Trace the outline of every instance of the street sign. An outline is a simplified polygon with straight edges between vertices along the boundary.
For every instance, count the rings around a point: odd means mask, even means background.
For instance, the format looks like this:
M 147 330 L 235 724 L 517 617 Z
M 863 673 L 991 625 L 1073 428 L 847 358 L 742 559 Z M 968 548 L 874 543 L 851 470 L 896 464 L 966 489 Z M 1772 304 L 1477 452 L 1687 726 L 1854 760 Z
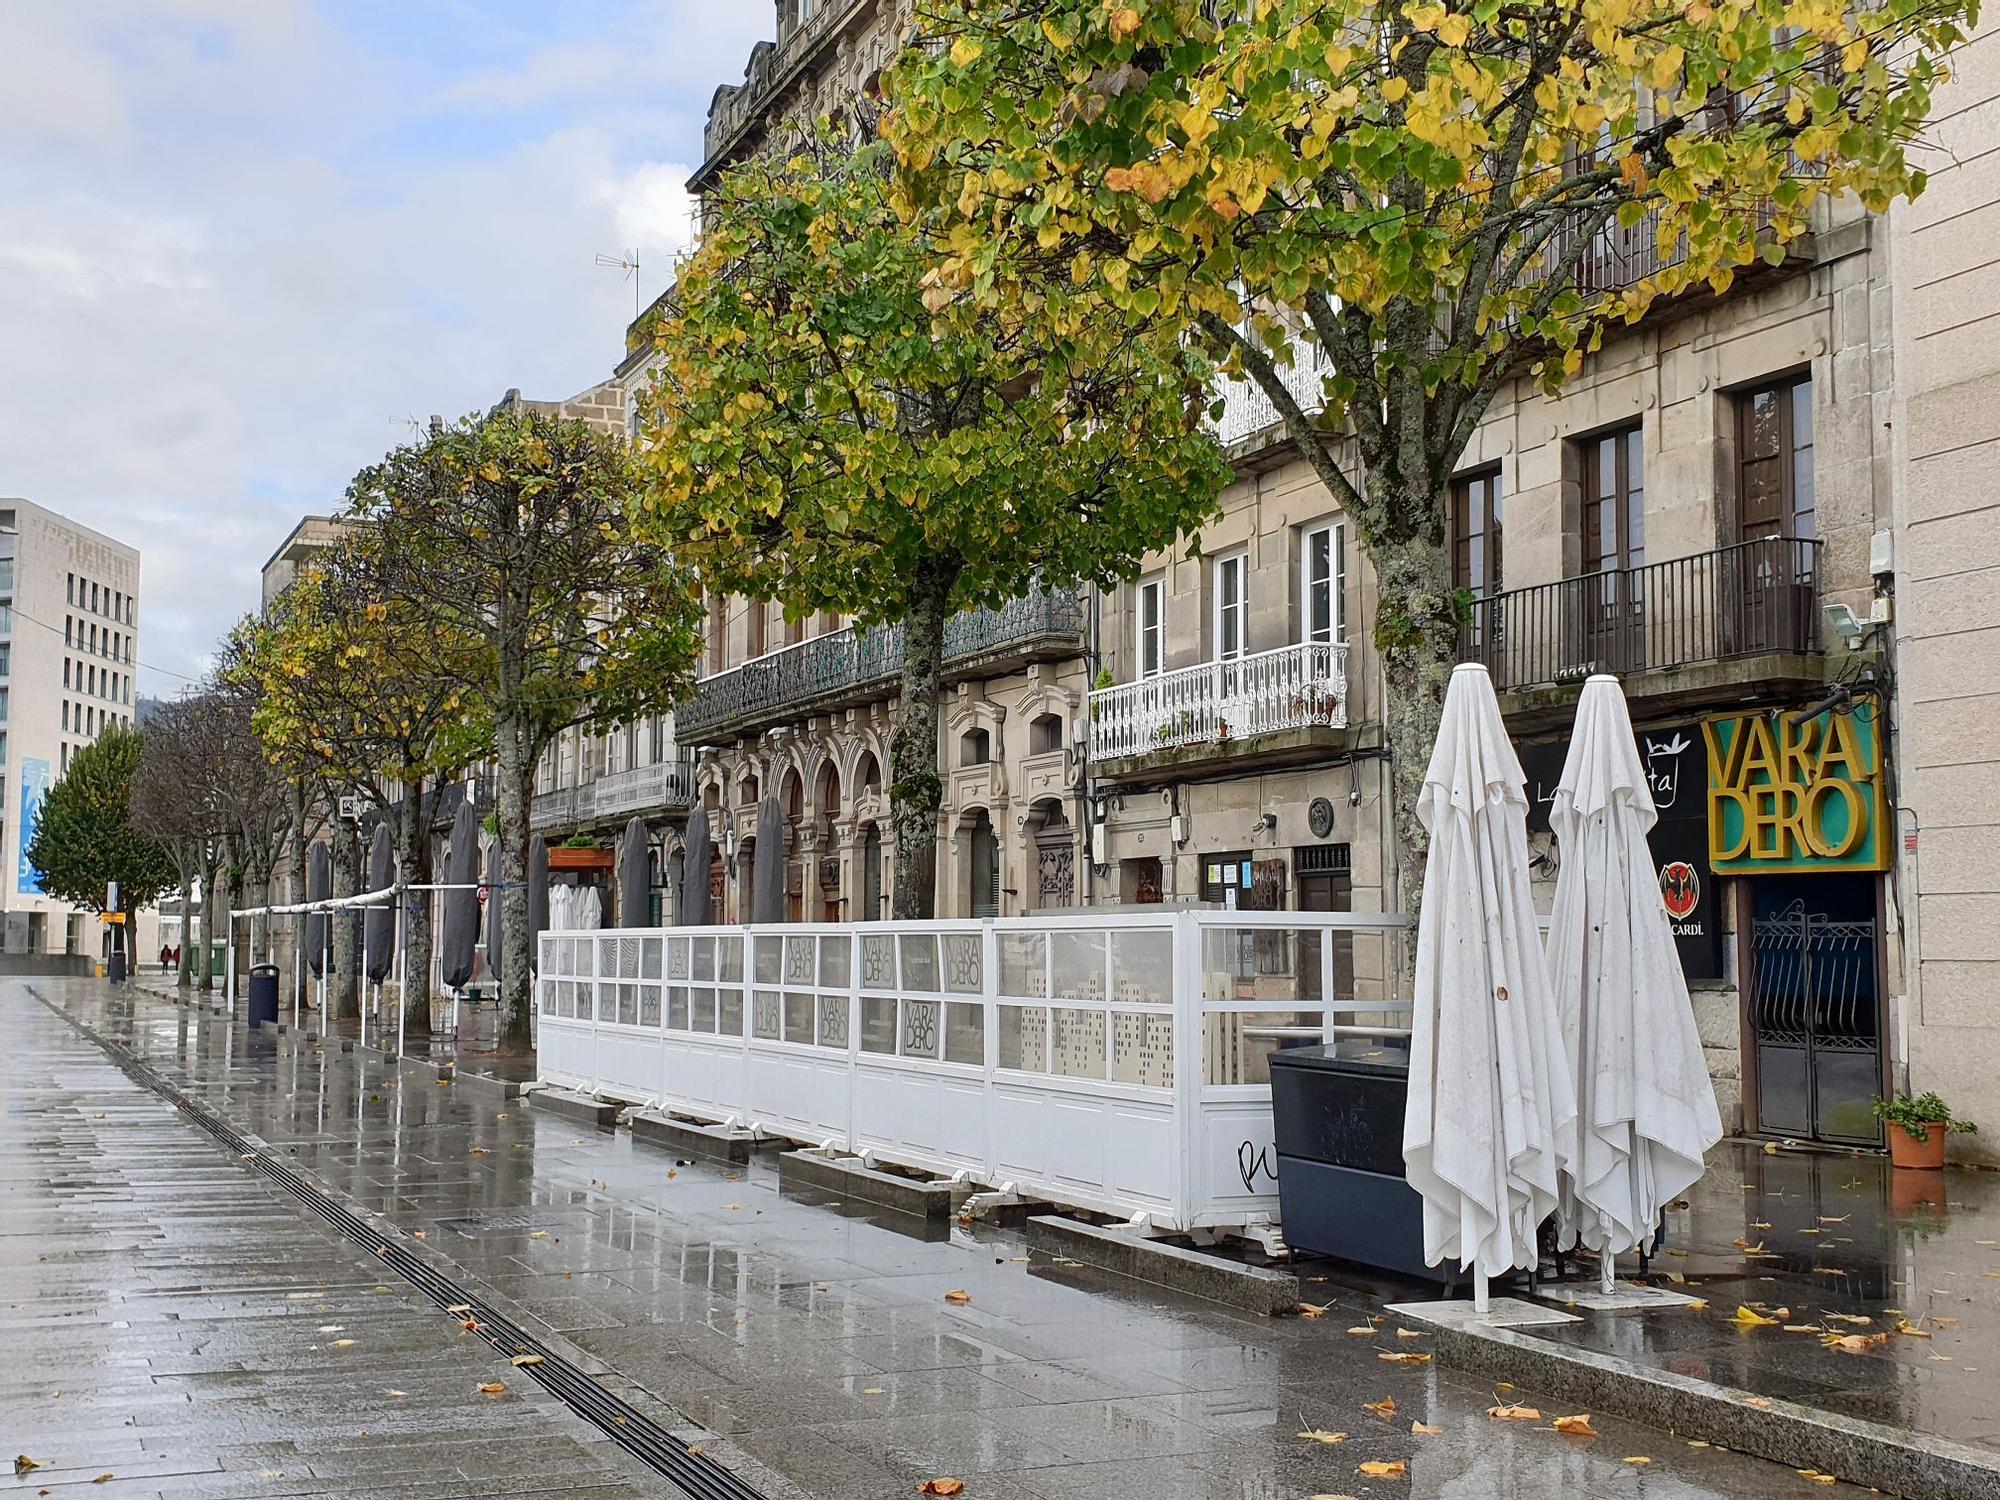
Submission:
M 363 799 L 357 794 L 344 794 L 338 798 L 338 816 L 344 820 L 357 821 L 361 820 Z
M 120 892 L 119 883 L 115 880 L 107 881 L 105 907 L 109 910 L 120 910 L 122 905 L 119 899 Z

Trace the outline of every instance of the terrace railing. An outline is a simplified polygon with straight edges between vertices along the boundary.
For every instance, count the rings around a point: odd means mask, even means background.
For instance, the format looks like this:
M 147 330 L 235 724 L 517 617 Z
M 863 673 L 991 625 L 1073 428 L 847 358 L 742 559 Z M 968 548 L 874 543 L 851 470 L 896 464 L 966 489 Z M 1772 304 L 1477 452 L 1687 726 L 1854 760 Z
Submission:
M 1089 749 L 1093 760 L 1115 759 L 1198 745 L 1248 741 L 1267 734 L 1310 727 L 1345 728 L 1348 723 L 1346 643 L 1300 643 L 1224 662 L 1210 662 L 1091 692 Z

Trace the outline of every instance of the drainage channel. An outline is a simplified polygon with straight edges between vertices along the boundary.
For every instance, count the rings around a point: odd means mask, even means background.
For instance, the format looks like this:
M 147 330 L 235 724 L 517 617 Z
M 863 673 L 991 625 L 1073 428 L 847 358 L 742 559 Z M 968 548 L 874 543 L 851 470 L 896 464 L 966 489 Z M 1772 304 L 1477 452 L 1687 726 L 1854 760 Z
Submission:
M 191 1123 L 240 1156 L 347 1239 L 372 1253 L 437 1305 L 452 1312 L 507 1359 L 535 1356 L 534 1362 L 516 1367 L 631 1455 L 678 1486 L 692 1500 L 765 1500 L 764 1496 L 734 1472 L 662 1428 L 537 1339 L 341 1205 L 176 1086 L 128 1048 L 97 1031 L 29 987 L 34 997 L 103 1051 L 138 1084 L 173 1104 Z

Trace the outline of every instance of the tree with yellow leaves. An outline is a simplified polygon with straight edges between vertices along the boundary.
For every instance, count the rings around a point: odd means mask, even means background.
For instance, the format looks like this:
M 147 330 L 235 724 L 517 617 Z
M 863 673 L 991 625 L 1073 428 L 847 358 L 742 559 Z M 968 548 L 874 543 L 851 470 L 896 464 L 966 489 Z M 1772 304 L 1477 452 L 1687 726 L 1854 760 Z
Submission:
M 968 303 L 1001 309 L 1060 272 L 1143 328 L 1174 327 L 1270 395 L 1288 433 L 1353 523 L 1379 582 L 1374 638 L 1382 657 L 1406 903 L 1421 889 L 1424 840 L 1415 805 L 1469 601 L 1454 590 L 1446 543 L 1451 472 L 1503 382 L 1525 374 L 1554 391 L 1612 327 L 1638 320 L 1660 300 L 1718 294 L 1759 258 L 1783 259 L 1823 198 L 1850 193 L 1875 210 L 1924 186 L 1909 157 L 1949 51 L 1974 22 L 1977 0 L 1611 0 L 918 0 L 921 40 L 891 68 L 885 132 L 897 152 L 904 212 L 952 214 L 948 245 L 931 270 L 937 284 Z M 1327 371 L 1301 400 L 1301 367 Z

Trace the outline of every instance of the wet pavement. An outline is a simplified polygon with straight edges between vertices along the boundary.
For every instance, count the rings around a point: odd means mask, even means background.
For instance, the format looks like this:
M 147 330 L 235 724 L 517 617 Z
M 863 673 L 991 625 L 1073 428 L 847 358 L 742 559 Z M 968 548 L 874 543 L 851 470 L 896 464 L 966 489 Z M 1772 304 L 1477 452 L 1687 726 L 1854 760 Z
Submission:
M 0 1494 L 111 1497 L 459 1497 L 558 1494 L 604 1500 L 662 1494 L 659 1483 L 409 1288 L 318 1222 L 113 1065 L 105 1054 L 9 980 L 0 989 L 0 1188 L 0 1328 L 7 1356 L 0 1372 L 0 1443 L 38 1466 L 0 1473 Z M 478 1393 L 483 1381 L 507 1386 L 498 1396 Z
M 1493 1421 L 1489 1406 L 1537 1399 L 1419 1361 L 1425 1340 L 1397 1338 L 1393 1321 L 1368 1337 L 1353 1335 L 1379 1285 L 1309 1277 L 1308 1293 L 1330 1304 L 1322 1318 L 1267 1320 L 1161 1294 L 1027 1252 L 1013 1232 L 951 1225 L 943 1238 L 781 1195 L 767 1160 L 740 1172 L 700 1165 L 512 1103 L 300 1038 L 250 1037 L 221 1019 L 84 981 L 34 981 L 44 995 L 138 1052 L 190 1094 L 264 1140 L 357 1210 L 407 1234 L 427 1261 L 568 1346 L 609 1385 L 653 1395 L 710 1432 L 711 1455 L 744 1467 L 768 1494 L 789 1489 L 828 1499 L 904 1496 L 930 1477 L 959 1477 L 972 1500 L 1187 1496 L 1266 1500 L 1317 1495 L 1743 1497 L 1827 1492 L 1792 1471 L 1599 1415 L 1596 1438 L 1563 1437 L 1542 1422 Z M 199 1139 L 187 1149 L 210 1177 L 250 1172 Z M 319 1236 L 325 1265 L 345 1265 L 352 1253 L 301 1220 L 273 1234 Z M 20 981 L 0 983 L 0 1014 L 37 1010 Z M 1366 1476 L 1363 1463 L 1407 1463 L 1403 1476 Z M 517 1431 L 508 1412 L 493 1421 L 494 1435 Z
M 1706 1300 L 1706 1310 L 1590 1315 L 1577 1324 L 1519 1331 L 1851 1418 L 1863 1419 L 2000 1451 L 2000 1405 L 1990 1395 L 2000 1374 L 2000 1173 L 1963 1169 L 1932 1172 L 1896 1171 L 1881 1157 L 1782 1149 L 1773 1154 L 1751 1143 L 1728 1142 L 1710 1156 L 1710 1171 L 1668 1223 L 1668 1248 L 1639 1279 Z M 1775 1326 L 1737 1323 L 1739 1306 L 1777 1319 Z M 1861 1341 L 1842 1349 L 1825 1345 L 1831 1335 Z

